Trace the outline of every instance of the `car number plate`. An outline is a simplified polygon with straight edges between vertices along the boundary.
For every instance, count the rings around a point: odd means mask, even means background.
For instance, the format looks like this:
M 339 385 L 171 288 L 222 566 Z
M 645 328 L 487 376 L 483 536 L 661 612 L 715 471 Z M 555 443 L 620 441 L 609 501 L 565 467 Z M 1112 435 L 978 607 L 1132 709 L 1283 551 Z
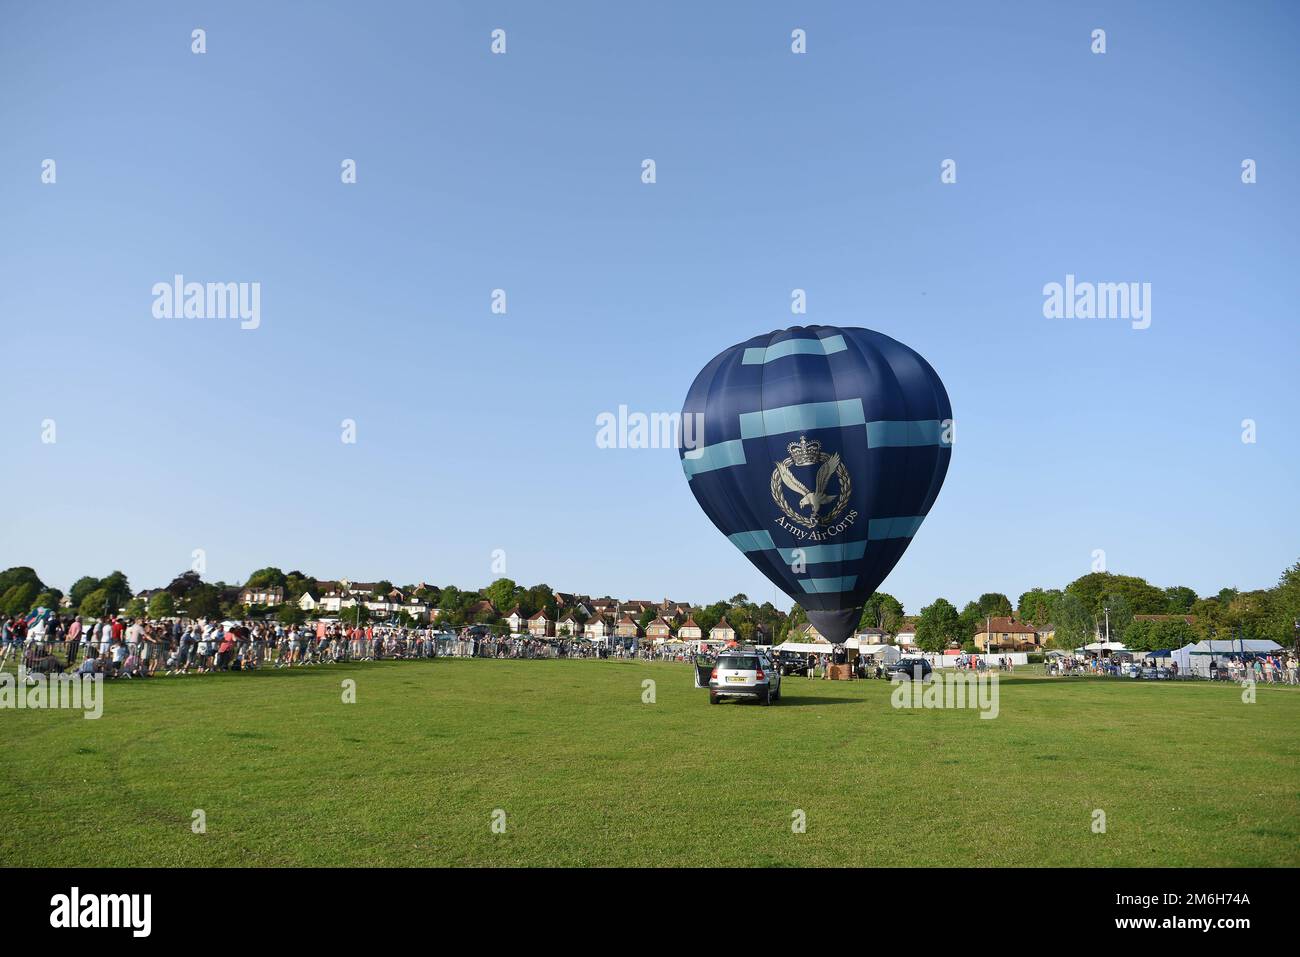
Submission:
M 746 679 L 742 676 L 727 676 L 727 682 L 744 682 Z

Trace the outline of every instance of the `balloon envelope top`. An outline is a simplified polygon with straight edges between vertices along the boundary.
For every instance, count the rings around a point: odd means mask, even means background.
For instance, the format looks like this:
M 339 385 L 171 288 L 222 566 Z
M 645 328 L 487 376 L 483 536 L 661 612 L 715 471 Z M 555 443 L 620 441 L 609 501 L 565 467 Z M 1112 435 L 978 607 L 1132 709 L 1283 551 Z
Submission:
M 680 450 L 682 466 L 695 499 L 714 524 L 763 574 L 806 610 L 813 625 L 831 642 L 843 642 L 857 628 L 862 608 L 901 557 L 939 494 L 951 458 L 952 414 L 947 392 L 933 368 L 916 351 L 885 335 L 865 328 L 806 326 L 767 333 L 726 349 L 705 366 L 689 389 L 683 408 Z

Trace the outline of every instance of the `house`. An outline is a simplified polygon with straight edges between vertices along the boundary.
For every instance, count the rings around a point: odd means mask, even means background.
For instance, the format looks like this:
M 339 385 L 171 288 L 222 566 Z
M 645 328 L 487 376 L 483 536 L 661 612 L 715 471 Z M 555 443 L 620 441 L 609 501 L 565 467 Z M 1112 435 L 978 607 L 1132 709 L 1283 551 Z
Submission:
M 1056 630 L 1054 625 L 1050 624 L 1039 626 L 1036 627 L 1037 641 L 1040 647 L 1044 647 L 1054 639 Z
M 622 638 L 639 638 L 641 635 L 641 629 L 639 623 L 628 614 L 625 614 L 618 622 L 615 628 L 615 636 Z
M 504 619 L 508 625 L 511 633 L 518 634 L 523 631 L 523 627 L 527 619 L 521 612 L 519 605 L 515 605 Z
M 579 622 L 578 618 L 575 614 L 571 613 L 563 618 L 557 625 L 558 632 L 572 638 L 583 634 L 583 625 Z
M 666 597 L 657 606 L 658 613 L 666 619 L 675 618 L 689 615 L 691 608 L 689 603 L 673 601 Z
M 604 616 L 598 615 L 588 620 L 583 626 L 583 637 L 593 640 L 606 640 L 610 635 L 612 630 L 609 622 Z
M 313 612 L 320 606 L 320 602 L 316 598 L 310 588 L 302 593 L 297 603 L 299 608 L 306 612 Z
M 405 612 L 413 619 L 420 621 L 428 620 L 430 613 L 429 604 L 423 600 L 411 598 L 407 600 L 400 606 L 400 610 Z
M 244 606 L 261 605 L 270 607 L 284 604 L 284 590 L 282 586 L 257 586 L 244 588 L 240 595 L 240 601 Z
M 1034 650 L 1040 647 L 1039 634 L 1034 628 L 1013 617 L 993 617 L 985 622 L 974 637 L 975 645 L 984 653 L 1003 651 L 1021 651 Z
M 549 637 L 555 635 L 555 622 L 547 616 L 545 609 L 541 609 L 527 620 L 528 635 L 536 637 Z
M 678 629 L 677 635 L 679 639 L 685 641 L 695 641 L 702 640 L 703 636 L 702 630 L 694 620 L 692 615 L 688 615 L 686 620 Z
M 716 641 L 728 642 L 736 640 L 736 632 L 728 622 L 724 615 L 718 623 L 710 630 L 709 637 L 709 641 Z
M 808 643 L 825 642 L 826 640 L 817 628 L 810 622 L 804 622 L 791 631 L 788 640 L 798 643 Z
M 484 618 L 494 619 L 498 617 L 499 613 L 494 604 L 489 600 L 484 599 L 470 606 L 467 612 L 467 617 L 470 622 L 478 622 Z
M 656 617 L 647 625 L 645 634 L 647 639 L 659 642 L 664 642 L 670 640 L 672 636 L 670 624 L 662 617 Z
M 882 629 L 873 627 L 856 630 L 855 635 L 859 641 L 859 645 L 882 645 L 888 643 L 888 636 Z
M 907 650 L 915 650 L 916 646 L 916 633 L 914 627 L 905 627 L 894 636 L 894 643 L 901 648 Z

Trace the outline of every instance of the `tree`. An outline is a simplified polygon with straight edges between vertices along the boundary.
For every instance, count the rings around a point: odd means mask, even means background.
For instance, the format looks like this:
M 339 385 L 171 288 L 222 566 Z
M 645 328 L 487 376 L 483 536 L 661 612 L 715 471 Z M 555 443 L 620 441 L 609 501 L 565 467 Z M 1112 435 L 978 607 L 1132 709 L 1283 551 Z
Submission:
M 88 576 L 84 576 L 72 584 L 69 594 L 69 598 L 73 608 L 80 608 L 87 595 L 101 587 L 99 579 Z
M 1101 615 L 1094 615 L 1096 623 L 1104 627 L 1108 624 L 1109 633 L 1111 640 L 1115 640 L 1124 633 L 1128 626 L 1132 621 L 1135 614 L 1127 598 L 1122 593 L 1114 592 L 1106 595 L 1102 601 Z
M 144 617 L 147 611 L 144 599 L 136 597 L 129 600 L 125 609 L 125 616 L 129 618 L 136 619 Z
M 316 591 L 315 579 L 297 570 L 286 573 L 284 585 L 286 602 L 297 602 L 307 591 Z
M 0 573 L 0 596 L 16 586 L 21 585 L 34 585 L 33 595 L 38 594 L 45 589 L 45 585 L 36 574 L 33 568 L 26 566 L 13 566 Z
M 1272 608 L 1264 627 L 1263 637 L 1267 637 L 1285 646 L 1294 646 L 1300 639 L 1300 588 L 1300 561 L 1298 561 L 1280 575 L 1278 584 L 1273 590 Z
M 100 587 L 106 591 L 111 610 L 115 612 L 126 604 L 130 600 L 132 593 L 128 578 L 120 571 L 115 571 L 100 581 Z
M 904 616 L 904 609 L 901 603 L 891 595 L 881 592 L 875 592 L 863 606 L 863 611 L 858 628 L 877 628 L 889 635 L 896 635 Z
M 99 588 L 86 595 L 77 607 L 79 616 L 88 618 L 99 619 L 117 609 L 111 608 L 107 590 Z
M 963 642 L 972 641 L 975 635 L 985 628 L 987 616 L 981 611 L 980 605 L 974 601 L 966 603 L 960 614 L 960 637 Z
M 960 632 L 960 620 L 956 608 L 944 598 L 938 598 L 930 605 L 923 608 L 916 629 L 916 646 L 924 651 L 937 652 L 944 650 L 950 641 L 957 640 Z
M 285 587 L 286 583 L 286 575 L 278 568 L 269 566 L 253 572 L 246 581 L 244 587 L 248 588 Z
M 1018 614 L 1021 620 L 1040 626 L 1054 623 L 1056 605 L 1063 593 L 1058 589 L 1047 590 L 1036 587 L 1021 595 L 1017 604 Z
M 1092 640 L 1094 629 L 1094 618 L 1091 611 L 1079 596 L 1068 591 L 1056 602 L 1055 617 L 1055 632 L 1051 644 L 1058 648 L 1071 649 L 1082 646 Z
M 978 598 L 977 605 L 982 616 L 989 617 L 1010 617 L 1013 611 L 1011 603 L 1008 597 L 1001 593 L 985 593 Z
M 187 594 L 184 605 L 185 612 L 188 617 L 194 619 L 215 619 L 221 616 L 221 589 L 214 584 L 206 583 L 201 583 Z
M 56 611 L 59 609 L 63 594 L 58 588 L 46 588 L 33 600 L 32 610 L 38 607 L 44 607 Z
M 293 603 L 284 603 L 277 609 L 277 618 L 279 622 L 287 627 L 289 626 L 300 625 L 305 621 L 306 615 L 302 608 Z
M 483 590 L 483 595 L 503 614 L 508 613 L 516 602 L 519 586 L 511 579 L 503 577 L 497 579 Z
M 1140 578 L 1101 572 L 1096 572 L 1084 576 L 1067 585 L 1065 591 L 1078 597 L 1089 612 L 1095 614 L 1101 610 L 1103 602 L 1108 596 L 1119 595 L 1123 597 L 1134 614 L 1162 614 L 1168 602 L 1164 592 Z
M 196 589 L 203 584 L 198 572 L 191 570 L 183 573 L 175 578 L 166 586 L 166 590 L 174 599 L 184 600 Z
M 25 615 L 30 611 L 39 593 L 39 582 L 29 582 L 16 584 L 7 589 L 0 598 L 0 613 L 6 616 Z
M 802 606 L 795 604 L 788 615 L 782 620 L 779 628 L 777 644 L 785 641 L 795 629 L 807 622 L 807 615 Z M 697 617 L 696 622 L 700 624 Z
M 1197 594 L 1190 588 L 1183 586 L 1172 586 L 1163 590 L 1166 599 L 1165 614 L 1188 614 L 1198 599 Z
M 156 619 L 169 618 L 175 616 L 175 604 L 172 595 L 165 589 L 154 594 L 150 599 L 148 605 L 148 613 L 150 618 Z

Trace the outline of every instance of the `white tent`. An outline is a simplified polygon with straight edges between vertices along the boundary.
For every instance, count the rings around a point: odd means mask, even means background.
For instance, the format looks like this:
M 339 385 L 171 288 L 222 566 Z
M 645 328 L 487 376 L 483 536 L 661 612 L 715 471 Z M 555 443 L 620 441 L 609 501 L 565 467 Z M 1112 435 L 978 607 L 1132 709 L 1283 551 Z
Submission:
M 775 651 L 787 651 L 801 653 L 830 654 L 837 646 L 827 641 L 809 642 L 797 642 L 787 641 L 771 647 Z M 852 636 L 839 646 L 849 650 L 860 650 L 858 636 Z
M 1227 658 L 1234 655 L 1247 654 L 1265 654 L 1282 650 L 1277 642 L 1269 640 L 1246 639 L 1244 640 L 1203 640 L 1172 651 L 1171 657 L 1181 673 L 1191 673 L 1208 677 L 1210 663 L 1218 657 Z
M 1096 652 L 1109 651 L 1114 652 L 1127 650 L 1126 646 L 1121 642 L 1107 641 L 1099 641 L 1084 646 L 1082 650 L 1087 651 L 1098 651 Z
M 830 654 L 834 646 L 829 643 L 801 643 L 787 641 L 773 647 L 776 652 L 791 652 L 803 654 Z
M 901 655 L 899 648 L 893 645 L 876 645 L 863 645 L 858 648 L 859 655 L 865 657 L 875 657 L 883 665 L 891 664 L 899 659 Z

